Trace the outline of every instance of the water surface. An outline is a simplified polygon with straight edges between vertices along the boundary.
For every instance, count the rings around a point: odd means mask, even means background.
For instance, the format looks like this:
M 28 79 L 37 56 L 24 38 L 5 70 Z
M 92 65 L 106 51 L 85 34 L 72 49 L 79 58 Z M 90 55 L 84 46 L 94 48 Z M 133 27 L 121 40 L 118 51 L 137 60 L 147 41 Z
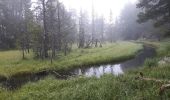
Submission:
M 95 66 L 80 68 L 75 69 L 70 71 L 69 73 L 76 75 L 82 75 L 87 77 L 91 77 L 94 76 L 99 77 L 105 74 L 109 74 L 118 75 L 122 74 L 128 70 L 140 67 L 144 64 L 144 62 L 147 58 L 151 58 L 155 56 L 156 53 L 154 48 L 149 46 L 144 46 L 144 49 L 139 53 L 138 53 L 134 59 L 129 60 L 116 64 L 111 64 L 105 65 Z

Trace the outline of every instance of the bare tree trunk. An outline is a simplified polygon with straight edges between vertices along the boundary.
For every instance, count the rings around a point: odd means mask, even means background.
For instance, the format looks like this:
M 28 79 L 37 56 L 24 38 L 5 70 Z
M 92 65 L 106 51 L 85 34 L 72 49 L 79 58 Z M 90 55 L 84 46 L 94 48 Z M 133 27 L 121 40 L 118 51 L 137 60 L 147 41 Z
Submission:
M 24 40 L 23 38 L 21 42 L 22 54 L 22 59 L 25 59 L 25 45 Z
M 45 0 L 42 0 L 43 12 L 43 27 L 44 25 L 43 33 L 44 31 L 43 36 L 43 58 L 47 58 L 48 56 L 48 44 L 47 46 L 48 40 L 47 28 L 46 25 L 47 25 L 46 20 L 46 13 Z
M 64 54 L 66 57 L 67 53 L 67 43 L 65 43 L 64 48 Z
M 98 47 L 98 39 L 96 39 L 95 43 L 95 47 Z
M 92 46 L 94 44 L 94 40 L 95 28 L 95 24 L 94 19 L 95 21 L 94 16 L 95 18 L 94 11 L 94 5 L 92 0 Z
M 22 59 L 25 59 L 24 47 L 23 49 L 22 47 L 22 56 L 23 54 Z
M 84 17 L 82 11 L 80 11 L 80 15 L 79 24 L 79 48 L 84 48 L 85 40 L 85 29 L 84 31 L 85 26 L 84 23 L 85 25 L 84 21 Z
M 104 41 L 104 19 L 102 15 L 102 24 L 101 35 L 101 39 L 100 44 L 102 45 L 102 44 Z M 102 46 L 101 46 L 101 47 L 102 47 Z
M 61 37 L 62 39 L 61 34 L 61 25 L 60 12 L 60 4 L 58 0 L 57 1 L 57 11 L 58 9 L 57 13 L 58 25 L 58 39 L 57 37 L 58 42 L 57 45 L 58 43 L 57 48 L 57 49 L 61 50 L 61 43 L 62 45 L 61 41 Z
M 53 52 L 54 48 L 53 39 L 53 36 L 50 38 L 52 39 L 51 42 L 51 59 L 50 57 L 51 61 L 51 65 L 53 62 L 53 56 L 54 58 L 53 54 L 54 50 Z

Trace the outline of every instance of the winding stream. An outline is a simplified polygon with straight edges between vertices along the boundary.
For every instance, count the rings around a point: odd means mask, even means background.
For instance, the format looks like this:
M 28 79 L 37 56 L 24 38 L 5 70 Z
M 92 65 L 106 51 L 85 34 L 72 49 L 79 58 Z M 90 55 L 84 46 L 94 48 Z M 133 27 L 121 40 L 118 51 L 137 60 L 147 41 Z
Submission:
M 10 90 L 14 90 L 19 88 L 23 85 L 29 82 L 35 82 L 49 75 L 53 75 L 54 76 L 58 79 L 68 79 L 69 77 L 73 77 L 81 75 L 88 77 L 90 77 L 94 76 L 100 78 L 100 76 L 104 75 L 105 74 L 109 74 L 118 75 L 122 74 L 127 71 L 131 69 L 137 68 L 142 66 L 145 60 L 145 59 L 154 57 L 156 54 L 155 49 L 153 47 L 147 46 L 145 45 L 143 50 L 139 53 L 136 56 L 136 57 L 130 60 L 125 61 L 120 63 L 114 64 L 102 65 L 98 66 L 94 66 L 78 68 L 72 70 L 66 71 L 62 72 L 64 71 L 57 72 L 53 71 L 44 71 L 34 74 L 28 74 L 20 76 L 14 76 L 9 79 L 6 79 L 0 80 L 0 84 L 4 87 Z
M 87 68 L 80 68 L 72 70 L 71 73 L 75 75 L 83 75 L 89 77 L 95 76 L 98 77 L 102 76 L 104 74 L 111 74 L 116 75 L 123 74 L 125 71 L 139 67 L 141 67 L 144 63 L 144 62 L 147 58 L 151 58 L 155 56 L 156 54 L 155 49 L 152 47 L 148 46 L 144 46 L 144 49 L 139 53 L 138 54 L 135 58 L 127 61 L 116 64 L 110 64 L 106 65 L 94 66 Z

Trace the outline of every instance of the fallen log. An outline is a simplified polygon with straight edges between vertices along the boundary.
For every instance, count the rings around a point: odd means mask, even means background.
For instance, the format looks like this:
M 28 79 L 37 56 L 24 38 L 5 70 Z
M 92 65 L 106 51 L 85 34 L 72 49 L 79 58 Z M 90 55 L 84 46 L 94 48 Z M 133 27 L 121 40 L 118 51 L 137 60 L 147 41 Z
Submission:
M 170 84 L 165 84 L 163 85 L 162 85 L 159 91 L 159 95 L 162 95 L 165 91 L 166 89 L 170 89 Z
M 145 77 L 144 76 L 142 72 L 140 72 L 140 76 L 138 77 L 137 78 L 137 79 L 142 80 L 149 81 L 153 81 L 159 83 L 169 83 L 170 85 L 170 80 L 165 80 L 153 78 L 149 78 Z
M 137 78 L 137 79 L 147 81 L 151 81 L 159 83 L 160 83 L 164 84 L 160 87 L 159 94 L 160 95 L 164 95 L 162 94 L 166 91 L 164 90 L 170 89 L 170 80 L 165 80 L 153 78 L 149 78 L 143 77 L 143 73 L 140 72 L 140 76 L 138 77 Z M 165 83 L 166 83 L 166 84 L 165 85 Z
M 138 79 L 146 81 L 153 81 L 159 83 L 170 83 L 170 81 L 168 80 L 164 80 L 152 78 L 140 77 L 138 77 Z

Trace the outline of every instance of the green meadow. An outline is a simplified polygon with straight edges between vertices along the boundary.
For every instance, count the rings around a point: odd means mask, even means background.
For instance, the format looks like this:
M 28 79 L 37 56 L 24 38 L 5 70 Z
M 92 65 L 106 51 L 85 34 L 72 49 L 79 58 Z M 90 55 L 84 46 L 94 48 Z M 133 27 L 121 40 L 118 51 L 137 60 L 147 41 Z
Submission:
M 1 51 L 0 54 L 0 76 L 8 77 L 12 76 L 17 75 L 36 73 L 46 70 L 57 70 L 55 71 L 62 70 L 67 70 L 78 67 L 84 67 L 92 65 L 97 65 L 107 63 L 113 63 L 126 60 L 131 58 L 135 57 L 136 53 L 143 48 L 142 44 L 138 44 L 130 42 L 118 42 L 120 43 L 106 44 L 101 48 L 100 47 L 96 48 L 81 49 L 75 48 L 66 56 L 63 55 L 65 54 L 59 53 L 60 56 L 54 60 L 52 64 L 51 64 L 50 60 L 46 59 L 46 60 L 35 59 L 33 55 L 33 53 L 27 54 L 26 55 L 26 59 L 23 60 L 22 57 L 22 52 L 17 50 L 5 51 Z

